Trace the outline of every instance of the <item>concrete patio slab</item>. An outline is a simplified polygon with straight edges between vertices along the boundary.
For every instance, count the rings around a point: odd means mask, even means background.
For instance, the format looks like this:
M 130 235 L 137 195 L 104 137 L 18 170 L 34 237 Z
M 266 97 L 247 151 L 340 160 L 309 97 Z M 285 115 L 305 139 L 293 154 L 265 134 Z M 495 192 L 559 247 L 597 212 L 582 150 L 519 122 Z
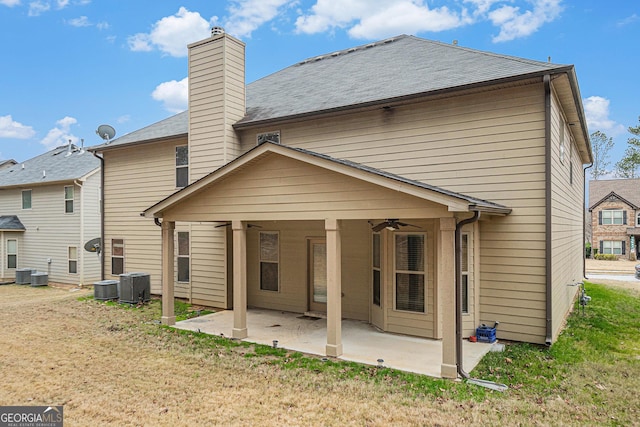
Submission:
M 383 365 L 395 369 L 436 377 L 440 377 L 440 369 L 442 361 L 442 345 L 440 341 L 381 332 L 366 322 L 344 319 L 342 325 L 343 355 L 338 359 L 372 365 L 377 365 L 380 358 Z M 247 313 L 247 322 L 248 336 L 244 341 L 272 346 L 275 339 L 278 347 L 315 355 L 325 356 L 326 336 L 326 319 L 311 317 L 302 314 L 260 309 L 249 309 Z M 175 328 L 231 337 L 233 324 L 233 311 L 227 310 L 175 323 Z M 473 343 L 463 340 L 463 367 L 466 372 L 470 372 L 494 344 L 480 343 Z

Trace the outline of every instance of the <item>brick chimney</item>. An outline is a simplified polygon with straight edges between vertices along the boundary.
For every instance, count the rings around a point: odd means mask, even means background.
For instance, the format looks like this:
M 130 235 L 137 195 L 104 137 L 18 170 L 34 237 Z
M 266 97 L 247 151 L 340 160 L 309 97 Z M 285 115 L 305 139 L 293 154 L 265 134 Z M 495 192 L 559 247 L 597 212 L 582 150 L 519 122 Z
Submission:
M 238 138 L 232 126 L 245 115 L 245 43 L 225 33 L 221 27 L 214 27 L 209 38 L 189 45 L 188 66 L 189 88 L 189 158 L 190 181 L 191 183 L 234 159 L 238 154 Z

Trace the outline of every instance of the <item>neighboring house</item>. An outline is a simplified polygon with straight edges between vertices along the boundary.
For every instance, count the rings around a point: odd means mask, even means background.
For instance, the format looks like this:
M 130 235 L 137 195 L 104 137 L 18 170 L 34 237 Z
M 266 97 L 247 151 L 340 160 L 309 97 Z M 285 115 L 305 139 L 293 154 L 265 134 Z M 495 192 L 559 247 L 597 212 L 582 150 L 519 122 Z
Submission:
M 640 179 L 616 179 L 614 180 L 593 180 L 589 182 L 589 208 L 592 232 L 592 247 L 602 254 L 613 254 L 623 259 L 632 260 L 640 259 L 640 249 L 638 245 L 640 238 Z
M 442 377 L 456 377 L 459 337 L 473 335 L 477 326 L 499 321 L 498 338 L 549 344 L 555 341 L 572 306 L 583 271 L 583 220 L 584 192 L 583 165 L 593 161 L 574 67 L 482 52 L 405 35 L 305 60 L 245 86 L 244 44 L 229 35 L 213 33 L 211 38 L 189 45 L 189 110 L 92 149 L 105 159 L 105 267 L 110 279 L 123 272 L 150 272 L 153 292 L 163 294 L 163 323 L 174 323 L 173 295 L 201 304 L 234 310 L 234 337 L 252 336 L 246 325 L 246 306 L 302 313 L 324 312 L 327 316 L 327 355 L 342 355 L 341 318 L 365 320 L 384 331 L 443 340 Z
M 29 268 L 48 274 L 49 282 L 68 284 L 90 284 L 100 279 L 100 260 L 95 253 L 88 253 L 83 248 L 86 241 L 100 236 L 101 229 L 100 196 L 101 188 L 100 161 L 89 152 L 70 144 L 57 148 L 31 159 L 0 171 L 0 276 L 4 279 L 14 279 L 16 268 Z

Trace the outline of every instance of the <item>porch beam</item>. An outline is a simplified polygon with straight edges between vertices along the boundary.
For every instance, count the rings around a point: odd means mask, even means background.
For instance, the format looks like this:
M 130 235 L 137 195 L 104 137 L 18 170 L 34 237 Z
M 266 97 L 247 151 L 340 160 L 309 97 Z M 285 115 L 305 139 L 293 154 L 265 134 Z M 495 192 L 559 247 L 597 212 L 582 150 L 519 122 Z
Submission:
M 341 301 L 342 297 L 341 284 L 341 243 L 340 222 L 336 219 L 325 219 L 325 226 L 326 233 L 327 271 L 327 333 L 326 356 L 338 357 L 343 354 L 342 340 L 341 335 L 341 320 L 342 316 Z
M 247 338 L 248 334 L 247 329 L 247 284 L 246 251 L 246 222 L 235 220 L 232 222 L 233 244 L 233 322 L 232 337 L 239 339 Z
M 161 225 L 162 241 L 162 310 L 161 323 L 164 325 L 174 325 L 176 320 L 174 305 L 174 240 L 175 222 L 171 221 L 163 221 Z
M 439 218 L 439 229 L 437 255 L 438 253 L 437 268 L 438 310 L 442 336 L 442 353 L 441 376 L 445 378 L 457 378 L 456 353 L 456 322 L 455 299 L 455 235 L 456 221 L 454 217 Z

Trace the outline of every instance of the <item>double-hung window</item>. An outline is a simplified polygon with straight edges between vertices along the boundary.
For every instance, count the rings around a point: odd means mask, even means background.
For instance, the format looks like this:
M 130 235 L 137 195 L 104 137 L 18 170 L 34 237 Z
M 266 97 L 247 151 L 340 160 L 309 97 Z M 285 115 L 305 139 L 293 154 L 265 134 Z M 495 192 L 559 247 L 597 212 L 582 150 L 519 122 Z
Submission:
M 276 232 L 260 232 L 259 238 L 260 250 L 259 256 L 260 272 L 260 289 L 270 291 L 279 291 L 279 234 Z
M 188 154 L 188 146 L 176 146 L 176 188 L 182 188 L 188 186 L 189 172 L 188 167 L 189 163 Z
M 461 275 L 462 312 L 465 313 L 469 313 L 469 234 L 465 233 L 461 235 L 461 269 L 462 277 Z
M 73 213 L 74 211 L 74 187 L 72 186 L 65 186 L 64 189 L 65 212 L 66 213 Z
M 77 274 L 78 258 L 78 248 L 76 247 L 68 247 L 68 273 L 73 274 Z
M 7 268 L 13 269 L 17 268 L 17 240 L 13 239 L 7 239 Z
M 111 249 L 112 275 L 119 275 L 124 273 L 124 239 L 112 239 Z
M 623 241 L 602 241 L 602 253 L 605 254 L 611 254 L 620 255 L 624 254 L 623 246 L 624 246 Z
M 626 222 L 624 216 L 625 211 L 621 209 L 610 209 L 606 210 L 601 210 L 601 225 L 622 225 Z
M 411 233 L 394 233 L 395 243 L 395 309 L 398 310 L 422 313 L 426 312 L 426 299 L 425 234 Z
M 178 282 L 189 282 L 190 278 L 190 238 L 189 232 L 178 232 L 178 244 L 177 261 L 178 267 L 177 271 L 178 277 L 177 276 Z

